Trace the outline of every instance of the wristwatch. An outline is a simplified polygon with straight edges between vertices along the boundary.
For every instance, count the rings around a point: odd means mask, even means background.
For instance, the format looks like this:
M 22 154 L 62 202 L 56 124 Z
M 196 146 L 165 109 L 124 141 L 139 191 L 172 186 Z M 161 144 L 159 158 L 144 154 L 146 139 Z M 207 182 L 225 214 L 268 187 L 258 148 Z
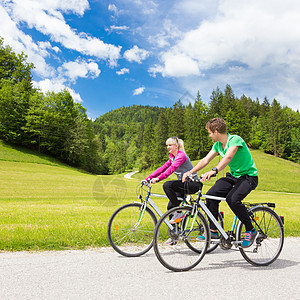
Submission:
M 211 169 L 217 173 L 215 174 L 218 174 L 218 170 L 216 167 L 215 167 Z

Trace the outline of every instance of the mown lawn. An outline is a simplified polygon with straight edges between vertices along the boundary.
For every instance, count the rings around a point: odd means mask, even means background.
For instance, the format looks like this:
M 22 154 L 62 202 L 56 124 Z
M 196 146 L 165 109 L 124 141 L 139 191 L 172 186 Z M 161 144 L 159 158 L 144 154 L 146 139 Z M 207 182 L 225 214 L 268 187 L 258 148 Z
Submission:
M 9 250 L 13 251 L 24 250 L 79 249 L 90 247 L 109 246 L 106 234 L 106 226 L 109 218 L 113 211 L 122 204 L 136 200 L 136 189 L 140 179 L 146 177 L 147 173 L 134 175 L 134 179 L 124 179 L 123 174 L 116 176 L 95 176 L 67 166 L 45 156 L 39 156 L 32 152 L 0 143 L 0 250 Z M 277 159 L 257 151 L 253 153 L 260 172 L 260 183 L 259 188 L 248 196 L 247 201 L 256 202 L 275 202 L 278 214 L 285 216 L 285 231 L 287 236 L 300 236 L 299 220 L 300 212 L 299 172 L 300 166 L 283 160 Z M 225 213 L 228 228 L 232 217 L 231 213 L 226 204 L 222 203 L 221 208 Z M 165 211 L 167 203 L 166 199 L 154 199 L 162 211 Z M 162 182 L 153 187 L 153 192 L 162 193 Z M 213 182 L 204 186 L 205 192 Z

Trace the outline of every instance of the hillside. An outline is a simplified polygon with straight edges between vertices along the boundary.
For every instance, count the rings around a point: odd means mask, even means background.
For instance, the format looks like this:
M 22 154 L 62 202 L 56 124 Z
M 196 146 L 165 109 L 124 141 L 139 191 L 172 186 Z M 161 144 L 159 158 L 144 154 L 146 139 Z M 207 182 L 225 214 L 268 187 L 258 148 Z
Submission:
M 147 123 L 151 119 L 155 124 L 157 122 L 160 112 L 166 110 L 164 108 L 149 106 L 135 105 L 127 107 L 122 107 L 111 111 L 101 116 L 95 120 L 95 123 L 115 122 L 122 123 L 130 123 L 134 122 L 141 123 Z
M 128 203 L 136 200 L 136 188 L 140 179 L 145 177 L 143 173 L 137 174 L 134 180 L 124 179 L 123 174 L 117 175 L 92 175 L 62 164 L 49 157 L 0 142 L 0 203 L 0 250 L 8 250 L 12 251 L 27 250 L 76 249 L 90 247 L 109 246 L 106 231 L 108 220 L 113 211 L 123 203 Z M 253 155 L 260 171 L 260 188 L 250 195 L 249 201 L 269 201 L 276 202 L 277 207 L 276 211 L 280 214 L 284 214 L 287 220 L 286 235 L 300 235 L 300 229 L 298 225 L 300 206 L 299 183 L 299 165 L 267 155 L 259 151 L 254 151 Z M 164 211 L 166 207 L 166 199 L 155 199 L 156 204 Z M 162 193 L 162 182 L 154 186 L 152 192 L 157 193 Z M 229 218 L 230 212 L 224 202 L 222 209 Z M 284 174 L 284 180 L 278 179 L 278 174 Z M 289 193 L 277 193 L 277 191 Z

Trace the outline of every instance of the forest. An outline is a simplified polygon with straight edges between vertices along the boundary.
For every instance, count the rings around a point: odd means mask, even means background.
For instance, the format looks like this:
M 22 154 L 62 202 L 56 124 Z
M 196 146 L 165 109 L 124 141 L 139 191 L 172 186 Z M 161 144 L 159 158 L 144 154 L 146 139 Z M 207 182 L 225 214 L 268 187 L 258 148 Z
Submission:
M 168 158 L 165 143 L 168 137 L 176 136 L 184 140 L 185 150 L 191 160 L 197 160 L 204 157 L 211 149 L 212 143 L 205 128 L 207 121 L 214 117 L 221 117 L 225 119 L 227 124 L 229 133 L 240 135 L 252 149 L 260 149 L 265 152 L 281 158 L 287 159 L 300 163 L 300 114 L 287 107 L 281 107 L 280 103 L 275 99 L 271 102 L 265 97 L 261 104 L 258 99 L 253 100 L 244 95 L 239 98 L 235 97 L 234 93 L 230 85 L 227 85 L 223 93 L 218 87 L 212 92 L 208 106 L 202 101 L 199 91 L 193 104 L 183 105 L 180 99 L 171 107 L 167 108 L 134 105 L 129 107 L 123 107 L 108 113 L 95 120 L 94 125 L 96 134 L 102 137 L 101 150 L 110 174 L 134 168 L 145 169 L 157 167 Z
M 35 66 L 27 61 L 27 57 L 24 53 L 18 54 L 0 38 L 0 139 L 12 144 L 26 147 L 52 156 L 68 164 L 95 174 L 116 174 L 135 168 L 141 170 L 156 167 L 168 158 L 165 143 L 168 137 L 176 136 L 184 140 L 185 149 L 191 160 L 197 160 L 205 156 L 212 147 L 212 143 L 205 128 L 206 122 L 213 117 L 221 117 L 225 119 L 228 126 L 228 132 L 240 135 L 252 149 L 259 149 L 272 155 L 300 163 L 300 113 L 287 107 L 282 107 L 276 99 L 270 101 L 266 96 L 261 102 L 258 98 L 254 100 L 244 95 L 239 98 L 235 96 L 231 87 L 228 83 L 223 92 L 218 86 L 213 90 L 209 100 L 203 101 L 199 91 L 195 98 L 194 103 L 183 104 L 181 99 L 177 99 L 172 107 L 156 107 L 135 105 L 114 110 L 100 116 L 94 122 L 86 116 L 86 109 L 79 103 L 74 102 L 69 92 L 65 90 L 58 93 L 50 92 L 44 94 L 33 87 L 31 71 Z

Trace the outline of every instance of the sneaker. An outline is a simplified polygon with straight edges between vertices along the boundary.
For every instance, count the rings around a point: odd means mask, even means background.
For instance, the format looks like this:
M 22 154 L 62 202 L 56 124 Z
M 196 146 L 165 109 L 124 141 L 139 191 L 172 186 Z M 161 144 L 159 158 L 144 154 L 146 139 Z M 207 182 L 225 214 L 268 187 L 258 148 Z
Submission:
M 181 212 L 176 212 L 173 216 L 171 220 L 169 221 L 171 225 L 172 224 L 173 224 L 181 222 L 181 221 L 184 217 L 184 214 Z
M 168 240 L 164 242 L 164 245 L 172 245 L 170 246 L 175 245 L 176 245 L 177 241 L 172 238 L 169 238 Z
M 219 233 L 218 232 L 214 232 L 210 231 L 211 237 L 211 239 L 219 239 L 220 237 Z M 205 240 L 205 237 L 204 236 L 199 236 L 195 239 L 199 241 L 203 240 L 201 241 Z
M 243 248 L 247 248 L 251 246 L 253 243 L 258 233 L 256 229 L 252 230 L 254 231 L 246 231 L 245 234 L 244 238 L 241 245 Z

